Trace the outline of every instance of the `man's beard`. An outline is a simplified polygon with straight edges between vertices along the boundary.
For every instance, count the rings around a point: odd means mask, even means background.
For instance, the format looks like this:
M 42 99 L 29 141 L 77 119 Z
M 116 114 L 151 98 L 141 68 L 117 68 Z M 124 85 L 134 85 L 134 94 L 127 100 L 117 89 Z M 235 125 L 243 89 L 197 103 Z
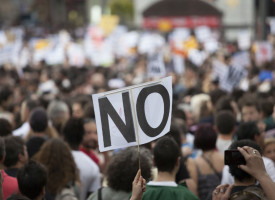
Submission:
M 82 144 L 86 149 L 93 149 L 94 150 L 98 148 L 98 144 L 96 140 L 95 142 L 94 140 L 92 141 L 86 142 Z

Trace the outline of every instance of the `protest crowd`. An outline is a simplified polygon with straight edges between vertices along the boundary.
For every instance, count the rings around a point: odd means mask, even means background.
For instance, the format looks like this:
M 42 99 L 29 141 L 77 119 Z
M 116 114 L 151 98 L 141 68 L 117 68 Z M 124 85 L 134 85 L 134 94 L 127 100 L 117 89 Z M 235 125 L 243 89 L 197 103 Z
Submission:
M 206 27 L 199 27 L 194 30 L 179 28 L 165 34 L 154 31 L 135 31 L 119 26 L 108 34 L 95 25 L 69 32 L 65 30 L 51 34 L 40 28 L 26 29 L 16 27 L 0 31 L 0 137 L 1 186 L 3 199 L 40 200 L 78 200 L 171 199 L 199 199 L 203 200 L 248 199 L 275 199 L 275 103 L 275 78 L 274 74 L 275 38 L 271 32 L 265 41 L 252 40 L 251 36 L 242 34 L 235 43 L 224 42 L 218 30 L 212 30 Z M 99 152 L 97 130 L 93 100 L 91 95 L 159 79 L 168 76 L 172 77 L 173 98 L 170 131 L 164 136 L 152 142 L 140 146 L 139 154 L 136 146 L 103 152 Z M 234 164 L 225 165 L 224 151 L 228 149 L 237 150 L 245 158 L 246 164 Z M 117 110 L 120 116 L 122 111 Z

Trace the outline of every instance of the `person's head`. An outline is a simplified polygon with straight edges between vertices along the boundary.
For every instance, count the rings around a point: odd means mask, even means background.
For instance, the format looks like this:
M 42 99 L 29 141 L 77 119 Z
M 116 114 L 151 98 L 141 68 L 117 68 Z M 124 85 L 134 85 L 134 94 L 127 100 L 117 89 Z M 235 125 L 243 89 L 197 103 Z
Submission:
M 238 165 L 229 165 L 229 171 L 230 173 L 234 178 L 236 182 L 236 180 L 242 182 L 250 181 L 254 179 L 251 175 L 247 173 L 238 167 Z M 257 150 L 262 154 L 262 150 L 261 150 L 260 146 L 253 141 L 248 139 L 244 139 L 246 140 L 241 140 L 235 141 L 232 143 L 228 149 L 231 150 L 237 150 L 238 147 L 242 147 L 247 146 L 251 147 Z
M 5 136 L 12 135 L 12 126 L 10 122 L 6 119 L 2 118 L 0 118 L 0 136 L 5 137 Z
M 47 173 L 46 169 L 43 165 L 39 163 L 34 161 L 31 161 L 26 164 L 19 170 L 17 175 L 18 185 L 21 194 L 31 199 L 41 199 L 44 197 L 45 193 L 45 189 L 47 182 Z
M 5 154 L 5 143 L 3 137 L 0 137 L 0 163 L 3 163 L 4 162 Z
M 4 88 L 0 88 L 0 107 L 4 108 L 5 110 L 8 107 L 11 102 L 11 100 L 13 93 L 10 87 L 6 86 L 2 87 Z
M 49 193 L 54 195 L 58 193 L 71 181 L 78 181 L 78 175 L 77 168 L 72 155 L 69 147 L 67 143 L 60 139 L 54 138 L 56 139 L 51 139 L 44 143 L 40 150 L 35 157 L 35 159 L 46 167 L 48 172 L 48 180 L 47 189 Z
M 26 145 L 24 141 L 21 137 L 9 136 L 5 138 L 5 146 L 6 156 L 4 162 L 4 166 L 8 168 L 19 168 L 23 166 L 28 160 L 28 154 Z
M 264 146 L 264 133 L 260 133 L 260 132 L 256 123 L 254 122 L 247 122 L 245 123 L 241 123 L 238 127 L 236 131 L 236 135 L 238 140 L 247 139 L 249 139 L 256 142 L 256 143 L 262 147 Z
M 260 119 L 260 108 L 259 104 L 255 99 L 251 97 L 249 99 L 249 96 L 245 96 L 246 97 L 242 97 L 244 98 L 240 100 L 241 109 L 242 121 L 245 122 L 253 121 L 254 122 L 258 122 Z
M 62 129 L 63 129 L 64 125 L 69 118 L 70 116 L 70 111 L 68 106 L 65 102 L 57 100 L 55 100 L 50 103 L 47 109 L 47 111 L 49 118 L 54 126 L 58 132 L 59 133 L 61 133 Z
M 210 124 L 200 124 L 196 132 L 195 133 L 194 145 L 195 147 L 204 151 L 214 150 L 216 147 L 217 134 L 214 129 L 212 125 Z
M 90 118 L 86 118 L 85 120 L 84 118 L 84 124 L 85 134 L 83 136 L 82 144 L 85 148 L 90 149 L 96 149 L 98 146 L 98 138 L 97 133 L 96 124 L 95 120 Z
M 275 164 L 275 138 L 267 138 L 264 140 L 263 155 L 266 157 L 271 159 Z
M 159 172 L 166 172 L 173 173 L 176 168 L 176 171 L 174 172 L 177 172 L 179 165 L 179 161 L 181 153 L 180 147 L 178 145 L 174 140 L 173 138 L 167 137 L 161 137 L 156 143 L 153 150 L 154 162 L 154 163 L 157 168 Z
M 193 111 L 194 115 L 196 121 L 199 121 L 200 117 L 202 117 L 203 111 L 209 111 L 210 107 L 209 106 L 210 102 L 210 98 L 209 95 L 205 94 L 196 94 L 198 95 L 194 95 L 191 99 L 191 107 Z M 204 108 L 206 110 L 203 110 L 203 106 Z
M 76 118 L 83 118 L 84 116 L 84 111 L 85 113 L 84 109 L 86 105 L 91 99 L 90 97 L 84 96 L 80 96 L 78 97 L 73 101 L 72 106 L 72 116 Z
M 182 119 L 177 118 L 173 118 L 170 130 L 171 135 L 173 135 L 173 133 L 177 133 L 174 135 L 178 138 L 175 138 L 176 142 L 179 143 L 180 143 L 180 147 L 182 143 L 185 143 L 186 141 L 187 128 L 186 125 L 185 121 Z M 179 133 L 180 137 L 176 135 L 178 135 Z M 180 141 L 176 141 L 179 139 L 180 139 Z
M 215 89 L 215 90 L 210 91 L 210 93 L 209 93 L 212 105 L 216 105 L 216 104 L 220 98 L 227 95 L 227 92 L 223 90 L 219 89 Z
M 41 107 L 37 107 L 39 108 L 35 108 L 31 113 L 29 121 L 31 129 L 32 129 L 34 133 L 44 133 L 48 125 L 48 119 L 46 111 Z
M 262 99 L 260 102 L 261 111 L 262 113 L 262 117 L 265 118 L 269 117 L 271 114 L 272 116 L 274 104 L 273 100 L 267 99 Z
M 172 123 L 171 124 L 170 130 L 169 133 L 166 134 L 167 137 L 169 137 L 173 138 L 176 143 L 177 143 L 180 148 L 181 146 L 181 131 L 179 125 L 175 122 L 177 118 L 174 118 Z
M 178 107 L 184 111 L 186 118 L 186 128 L 189 129 L 194 123 L 194 116 L 191 106 L 188 104 L 180 104 Z
M 31 99 L 27 99 L 23 101 L 21 105 L 21 109 L 20 114 L 21 122 L 24 122 L 28 120 L 32 110 L 37 107 L 39 106 L 39 102 L 36 100 Z
M 108 182 L 108 186 L 115 190 L 121 190 L 126 192 L 130 192 L 132 188 L 132 184 L 131 184 L 138 170 L 139 166 L 139 159 L 138 152 L 136 147 L 131 147 L 121 151 L 113 157 L 112 158 L 109 163 L 107 169 L 106 174 Z M 142 174 L 143 178 L 147 181 L 151 178 L 151 174 L 152 160 L 151 154 L 149 150 L 144 148 L 140 148 L 140 162 Z M 121 170 L 123 169 L 128 169 L 126 170 Z
M 235 128 L 236 122 L 235 116 L 234 116 L 233 112 L 226 110 L 225 110 L 217 113 L 215 117 L 215 126 L 219 134 L 226 135 L 234 134 L 233 133 Z
M 65 141 L 67 141 L 71 148 L 72 149 L 77 150 L 82 141 L 83 137 L 83 136 L 85 133 L 83 119 L 81 118 L 76 118 L 72 117 L 74 118 L 70 118 L 66 123 L 63 130 L 63 133 Z
M 227 96 L 220 97 L 216 104 L 215 105 L 215 112 L 217 113 L 223 110 L 225 110 L 232 111 L 235 115 L 237 114 L 234 108 L 234 102 L 232 98 L 232 97 L 227 95 Z

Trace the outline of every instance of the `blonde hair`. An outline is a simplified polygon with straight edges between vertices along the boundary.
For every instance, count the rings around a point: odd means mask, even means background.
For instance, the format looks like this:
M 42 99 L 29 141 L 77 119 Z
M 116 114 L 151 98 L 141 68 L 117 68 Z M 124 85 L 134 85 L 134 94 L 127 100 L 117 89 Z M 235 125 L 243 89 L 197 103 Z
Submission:
M 275 138 L 266 138 L 264 141 L 264 145 L 263 149 L 264 151 L 266 147 L 271 144 L 275 144 Z

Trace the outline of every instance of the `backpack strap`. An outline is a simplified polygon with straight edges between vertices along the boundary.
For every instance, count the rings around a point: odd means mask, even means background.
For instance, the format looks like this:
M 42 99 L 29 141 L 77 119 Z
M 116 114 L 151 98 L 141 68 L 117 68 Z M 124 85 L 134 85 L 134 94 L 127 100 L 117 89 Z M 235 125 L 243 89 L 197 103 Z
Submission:
M 104 187 L 101 187 L 100 189 L 99 187 L 98 194 L 98 200 L 102 200 L 102 189 Z

